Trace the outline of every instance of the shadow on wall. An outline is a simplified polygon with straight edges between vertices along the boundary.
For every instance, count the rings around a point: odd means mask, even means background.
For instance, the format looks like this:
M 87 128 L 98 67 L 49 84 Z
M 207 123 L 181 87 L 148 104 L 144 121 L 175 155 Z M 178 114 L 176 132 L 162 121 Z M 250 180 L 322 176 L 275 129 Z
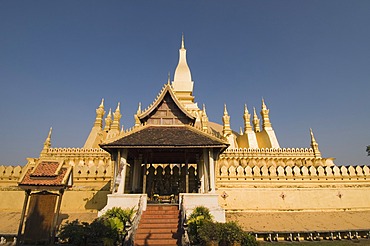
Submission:
M 111 181 L 110 181 L 105 185 L 100 189 L 100 190 L 95 193 L 94 194 L 91 199 L 88 199 L 85 205 L 85 209 L 92 210 L 100 210 L 104 208 L 106 206 L 107 202 L 107 195 L 111 193 L 110 189 L 111 185 Z

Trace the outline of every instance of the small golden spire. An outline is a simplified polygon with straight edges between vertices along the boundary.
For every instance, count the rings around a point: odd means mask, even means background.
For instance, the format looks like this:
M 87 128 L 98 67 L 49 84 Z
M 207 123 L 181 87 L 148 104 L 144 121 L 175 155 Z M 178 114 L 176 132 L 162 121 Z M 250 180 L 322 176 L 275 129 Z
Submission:
M 109 112 L 106 118 L 105 119 L 105 124 L 104 131 L 109 131 L 111 126 L 112 120 L 112 116 L 111 109 L 110 107 Z
M 267 109 L 266 105 L 265 104 L 264 98 L 262 96 L 262 109 Z
M 269 117 L 269 110 L 266 105 L 264 100 L 262 97 L 262 106 L 261 113 L 263 124 L 262 122 L 263 129 L 267 128 L 271 128 L 272 127 Z
M 250 122 L 250 116 L 247 106 L 247 104 L 245 104 L 244 107 L 244 113 L 243 117 L 244 121 L 244 132 L 246 132 L 252 130 L 252 128 Z
M 51 145 L 51 137 L 52 131 L 52 127 L 50 127 L 50 129 L 48 133 L 48 135 L 45 141 L 44 145 L 48 145 L 49 149 Z
M 99 106 L 96 110 L 96 118 L 94 123 L 94 127 L 102 128 L 103 122 L 103 117 L 105 113 L 104 108 L 104 98 L 103 98 Z
M 120 109 L 120 103 L 119 101 L 116 109 L 113 115 L 114 115 L 113 124 L 112 122 L 111 130 L 114 130 L 119 131 L 120 121 L 122 114 L 121 116 Z
M 170 85 L 170 72 L 168 72 L 168 77 L 167 84 Z
M 247 109 L 247 104 L 245 104 L 244 107 L 244 114 L 249 114 L 248 107 Z
M 312 130 L 310 127 L 311 143 L 311 147 L 313 150 L 316 158 L 317 157 L 321 157 L 321 154 L 318 147 L 318 143 L 317 143 Z
M 203 131 L 208 131 L 208 117 L 207 117 L 205 104 L 203 104 L 202 117 L 202 127 Z
M 226 104 L 224 104 L 224 114 L 222 118 L 223 124 L 223 136 L 226 137 L 230 135 L 232 133 L 230 125 L 230 116 L 228 114 Z
M 224 115 L 228 115 L 227 107 L 225 103 L 224 106 Z
M 48 135 L 44 142 L 44 146 L 41 152 L 40 153 L 40 157 L 42 157 L 46 155 L 48 151 L 48 150 L 51 146 L 51 141 L 52 127 L 51 127 L 48 133 Z
M 260 128 L 259 123 L 260 121 L 258 117 L 254 106 L 253 110 L 254 112 L 253 119 L 254 131 L 256 132 L 260 132 Z

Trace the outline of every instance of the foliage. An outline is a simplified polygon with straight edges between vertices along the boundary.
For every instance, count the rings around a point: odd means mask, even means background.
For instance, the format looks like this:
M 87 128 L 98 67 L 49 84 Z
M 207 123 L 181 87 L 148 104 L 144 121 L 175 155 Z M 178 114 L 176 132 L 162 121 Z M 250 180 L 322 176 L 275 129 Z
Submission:
M 77 218 L 76 220 L 69 222 L 68 220 L 63 226 L 62 224 L 61 230 L 59 234 L 59 238 L 64 241 L 71 244 L 76 245 L 87 245 L 87 240 L 89 237 L 89 230 L 90 232 L 89 224 L 85 222 L 80 223 Z
M 126 235 L 127 231 L 126 230 L 127 225 L 131 225 L 133 216 L 135 212 L 134 208 L 128 209 L 123 209 L 119 207 L 114 207 L 111 209 L 107 210 L 105 214 L 101 218 L 104 222 L 105 226 L 106 226 L 111 229 L 114 233 L 110 238 L 113 238 L 115 242 L 116 241 L 122 241 L 122 240 Z
M 202 207 L 197 207 L 189 217 L 188 223 L 189 227 L 189 238 L 191 242 L 191 245 L 206 245 L 212 242 L 216 243 L 220 246 L 230 246 L 236 244 L 243 246 L 254 246 L 258 245 L 256 239 L 251 235 L 243 230 L 238 224 L 234 222 L 220 223 L 212 221 L 212 216 L 208 208 Z
M 196 245 L 201 244 L 202 240 L 200 239 L 199 232 L 199 228 L 201 228 L 205 221 L 206 222 L 212 222 L 212 216 L 210 213 L 209 209 L 203 206 L 197 206 L 193 211 L 189 217 L 188 222 L 189 234 L 189 238 L 192 245 Z
M 213 216 L 211 214 L 209 209 L 203 206 L 199 206 L 195 208 L 194 209 L 192 213 L 189 217 L 189 221 L 196 218 L 200 216 L 203 216 L 203 219 L 210 220 L 214 219 L 213 218 Z
M 102 243 L 106 246 L 114 246 L 117 242 L 121 242 L 126 234 L 126 226 L 131 224 L 133 216 L 135 212 L 133 208 L 131 209 L 123 209 L 115 207 L 109 210 L 102 216 L 96 219 L 90 224 L 86 222 L 80 223 L 77 219 L 71 222 L 67 221 L 61 228 L 60 232 L 58 236 L 64 242 L 74 245 L 82 246 L 83 245 L 89 245 L 98 243 Z

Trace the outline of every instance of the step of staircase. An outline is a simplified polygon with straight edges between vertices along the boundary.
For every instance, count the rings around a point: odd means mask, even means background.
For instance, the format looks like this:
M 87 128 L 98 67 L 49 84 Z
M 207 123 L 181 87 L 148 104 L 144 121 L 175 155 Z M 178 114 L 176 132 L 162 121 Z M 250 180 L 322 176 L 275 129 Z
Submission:
M 180 241 L 181 235 L 178 231 L 179 229 L 179 214 L 178 205 L 167 205 L 169 204 L 161 205 L 151 205 L 147 204 L 147 210 L 143 212 L 137 229 L 135 235 L 134 245 L 137 246 L 145 245 L 146 246 L 154 245 L 171 246 L 177 246 Z

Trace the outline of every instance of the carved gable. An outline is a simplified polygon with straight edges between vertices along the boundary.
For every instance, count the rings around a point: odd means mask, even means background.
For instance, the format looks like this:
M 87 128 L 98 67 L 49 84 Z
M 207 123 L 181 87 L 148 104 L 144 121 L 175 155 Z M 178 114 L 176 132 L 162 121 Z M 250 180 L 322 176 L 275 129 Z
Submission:
M 158 105 L 148 116 L 141 120 L 143 124 L 144 123 L 152 125 L 179 125 L 190 124 L 194 121 L 188 117 L 179 107 L 176 103 L 171 96 L 169 92 L 167 92 L 161 101 Z

